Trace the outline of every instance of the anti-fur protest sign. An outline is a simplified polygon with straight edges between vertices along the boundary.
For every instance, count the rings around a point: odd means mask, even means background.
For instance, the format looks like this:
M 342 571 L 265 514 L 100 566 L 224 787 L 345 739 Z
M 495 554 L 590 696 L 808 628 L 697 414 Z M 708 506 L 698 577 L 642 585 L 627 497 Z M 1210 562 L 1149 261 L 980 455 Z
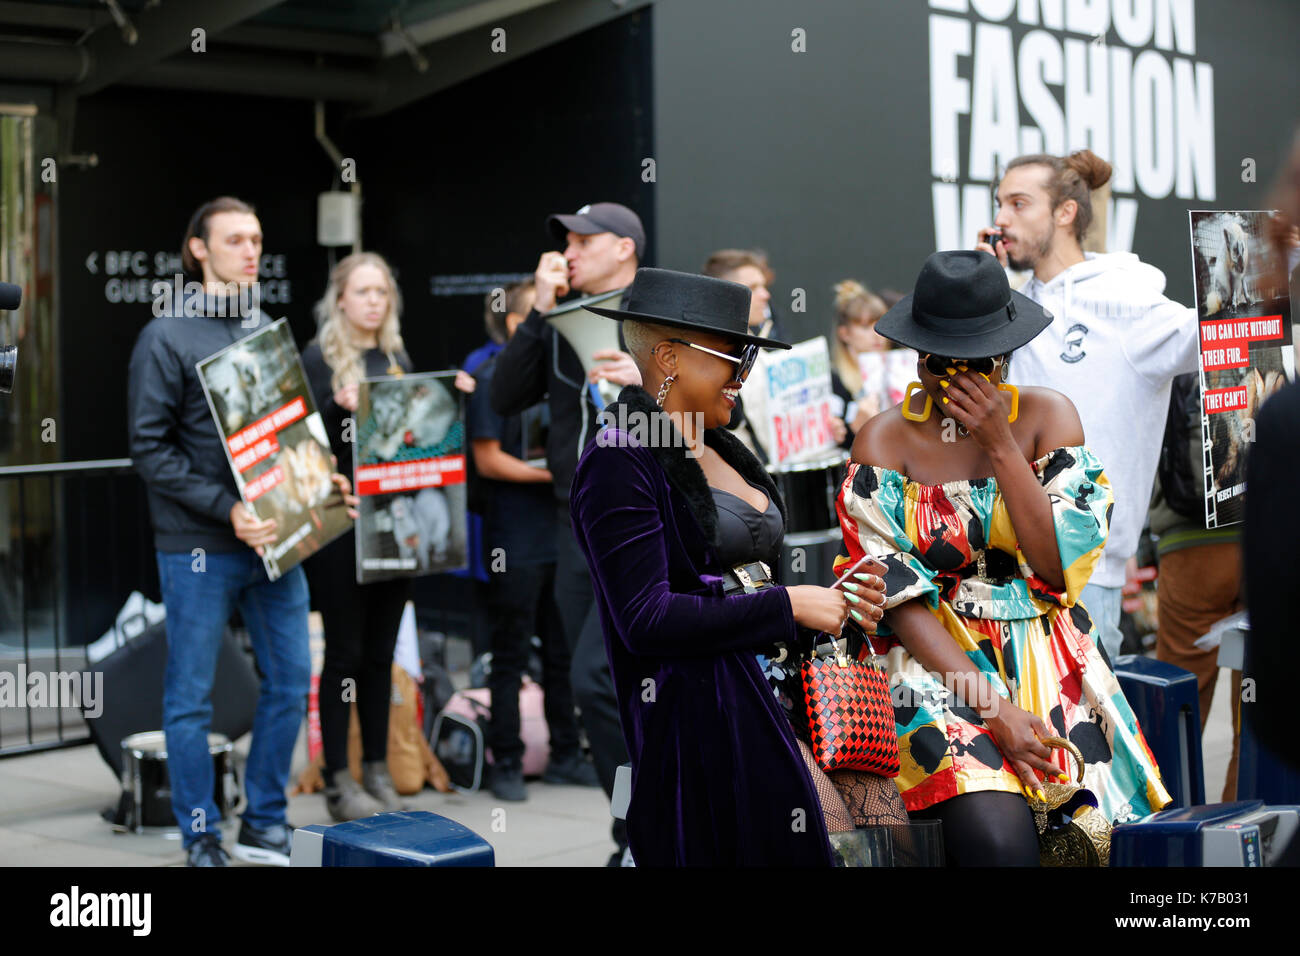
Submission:
M 1254 418 L 1263 403 L 1295 375 L 1290 303 L 1284 270 L 1278 268 L 1270 238 L 1271 213 L 1264 211 L 1206 211 L 1190 211 L 1194 282 L 1200 337 L 1201 365 L 1203 465 L 1207 528 L 1239 524 L 1244 514 L 1246 459 L 1254 434 Z
M 394 577 L 423 575 L 464 568 L 467 564 L 466 531 L 466 463 L 465 430 L 460 398 L 454 387 L 454 371 L 367 379 L 360 383 L 353 482 L 361 500 L 356 538 L 358 583 L 367 583 Z
M 263 560 L 268 575 L 273 581 L 352 526 L 341 493 L 331 480 L 331 454 L 322 418 L 316 408 L 286 319 L 281 319 L 197 363 L 197 369 L 245 507 L 260 519 L 277 521 L 275 540 L 264 547 Z

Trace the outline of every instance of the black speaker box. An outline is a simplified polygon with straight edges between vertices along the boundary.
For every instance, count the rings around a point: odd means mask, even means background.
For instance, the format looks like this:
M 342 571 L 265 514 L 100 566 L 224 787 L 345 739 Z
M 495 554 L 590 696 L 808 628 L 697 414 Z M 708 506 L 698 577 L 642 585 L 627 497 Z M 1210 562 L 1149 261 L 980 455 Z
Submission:
M 122 770 L 121 740 L 134 733 L 163 729 L 162 702 L 167 650 L 165 622 L 160 622 L 118 648 L 91 669 L 103 672 L 100 716 L 86 718 L 92 737 L 102 756 L 119 778 Z M 252 729 L 260 683 L 251 656 L 244 651 L 232 631 L 227 629 L 220 648 L 212 693 L 213 713 L 211 732 L 222 734 L 233 741 Z

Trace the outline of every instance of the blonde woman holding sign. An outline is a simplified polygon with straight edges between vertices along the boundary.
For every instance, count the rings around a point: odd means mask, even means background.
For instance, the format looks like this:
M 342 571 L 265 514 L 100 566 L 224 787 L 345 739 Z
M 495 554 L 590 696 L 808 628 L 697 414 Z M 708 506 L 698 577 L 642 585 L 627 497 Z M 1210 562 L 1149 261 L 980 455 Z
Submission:
M 345 821 L 403 807 L 387 770 L 388 721 L 393 653 L 402 612 L 411 592 L 410 579 L 402 578 L 357 585 L 355 566 L 355 531 L 348 531 L 304 563 L 314 604 L 322 616 L 326 647 L 319 692 L 327 807 L 334 820 Z M 413 371 L 400 334 L 401 297 L 387 262 L 377 253 L 359 253 L 345 257 L 331 271 L 326 293 L 315 307 L 320 333 L 304 350 L 302 360 L 341 472 L 352 475 L 353 447 L 351 439 L 361 379 Z M 363 780 L 359 785 L 348 771 L 347 743 L 351 706 L 354 700 L 361 723 Z

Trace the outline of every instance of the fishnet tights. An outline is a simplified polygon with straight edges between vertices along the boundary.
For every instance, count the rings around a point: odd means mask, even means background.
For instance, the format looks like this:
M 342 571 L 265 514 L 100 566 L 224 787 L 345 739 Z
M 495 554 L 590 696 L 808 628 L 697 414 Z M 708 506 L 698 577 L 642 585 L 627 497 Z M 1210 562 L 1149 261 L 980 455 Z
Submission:
M 875 825 L 907 825 L 909 820 L 902 798 L 893 779 L 866 772 L 850 770 L 838 770 L 829 775 L 836 787 L 856 827 Z
M 800 751 L 817 791 L 829 833 L 847 832 L 864 825 L 908 824 L 907 813 L 894 781 L 890 778 L 855 770 L 837 770 L 828 775 L 818 765 L 808 744 L 799 739 Z

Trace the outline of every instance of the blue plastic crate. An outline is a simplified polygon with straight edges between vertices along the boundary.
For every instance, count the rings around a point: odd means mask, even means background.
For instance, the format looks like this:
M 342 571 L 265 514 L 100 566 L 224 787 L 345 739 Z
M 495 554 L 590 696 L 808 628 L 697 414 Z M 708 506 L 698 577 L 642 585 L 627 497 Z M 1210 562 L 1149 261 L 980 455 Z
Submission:
M 1165 786 L 1174 800 L 1167 809 L 1205 804 L 1205 794 L 1197 680 L 1194 674 L 1172 664 L 1136 655 L 1126 655 L 1115 660 L 1115 672 L 1123 692 L 1135 715 L 1160 769 Z
M 319 830 L 322 840 L 319 865 L 327 867 L 360 866 L 460 867 L 495 866 L 493 847 L 475 832 L 457 822 L 428 811 L 406 811 L 380 814 Z

